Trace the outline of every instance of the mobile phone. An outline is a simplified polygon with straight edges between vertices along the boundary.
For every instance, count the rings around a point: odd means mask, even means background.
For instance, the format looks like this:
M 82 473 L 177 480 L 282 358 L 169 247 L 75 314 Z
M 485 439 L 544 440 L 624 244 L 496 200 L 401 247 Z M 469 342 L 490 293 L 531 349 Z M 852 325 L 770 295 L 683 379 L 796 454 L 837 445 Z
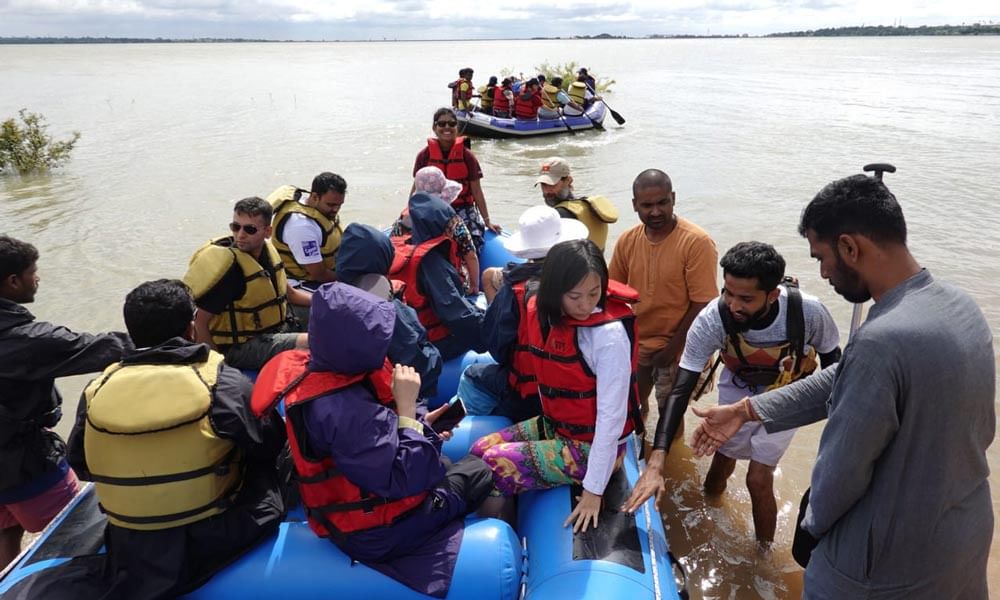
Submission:
M 436 432 L 441 433 L 451 430 L 466 416 L 467 412 L 463 402 L 460 398 L 456 399 L 445 412 L 441 414 L 435 422 L 431 426 Z

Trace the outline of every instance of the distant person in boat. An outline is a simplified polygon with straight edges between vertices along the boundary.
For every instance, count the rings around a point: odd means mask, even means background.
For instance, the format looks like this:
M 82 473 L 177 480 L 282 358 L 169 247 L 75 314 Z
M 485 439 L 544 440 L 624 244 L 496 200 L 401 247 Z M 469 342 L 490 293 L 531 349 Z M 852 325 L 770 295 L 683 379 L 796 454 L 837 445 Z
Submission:
M 540 187 L 546 204 L 556 209 L 563 218 L 571 218 L 581 221 L 588 229 L 590 239 L 604 252 L 608 235 L 608 224 L 618 222 L 618 210 L 606 197 L 597 195 L 574 197 L 573 180 L 569 163 L 561 157 L 551 157 L 542 163 L 535 185 Z
M 273 235 L 272 243 L 281 256 L 289 283 L 312 292 L 323 283 L 336 280 L 335 264 L 337 251 L 343 231 L 339 217 L 339 212 L 343 205 L 347 191 L 346 181 L 339 175 L 324 171 L 315 177 L 308 192 L 290 185 L 283 186 L 274 191 L 267 199 L 274 211 L 272 223 Z
M 311 307 L 310 352 L 298 351 L 283 354 L 263 368 L 254 393 L 255 408 L 284 400 L 292 454 L 299 477 L 299 488 L 312 531 L 328 539 L 351 557 L 422 593 L 442 598 L 448 593 L 461 541 L 465 515 L 477 509 L 493 489 L 490 470 L 479 458 L 468 457 L 447 467 L 441 455 L 442 437 L 431 428 L 448 405 L 417 418 L 417 400 L 420 393 L 419 375 L 410 367 L 391 364 L 387 358 L 397 314 L 391 303 L 341 282 L 322 285 Z
M 62 417 L 62 398 L 54 383 L 55 378 L 99 371 L 119 360 L 131 344 L 126 334 L 119 332 L 96 335 L 77 332 L 36 319 L 23 305 L 33 302 L 39 286 L 38 265 L 39 253 L 33 245 L 5 235 L 0 237 L 0 416 L 0 570 L 19 554 L 24 531 L 40 532 L 79 491 L 78 479 L 65 459 L 65 443 L 53 430 Z
M 838 328 L 828 310 L 816 297 L 799 292 L 798 286 L 785 280 L 785 261 L 771 245 L 759 242 L 742 242 L 731 248 L 720 261 L 725 281 L 720 299 L 701 310 L 689 329 L 674 385 L 666 402 L 660 405 L 653 451 L 625 509 L 633 513 L 654 493 L 659 497 L 665 489 L 661 470 L 667 452 L 686 410 L 690 398 L 699 392 L 698 385 L 704 366 L 719 351 L 722 367 L 718 385 L 720 406 L 736 403 L 746 396 L 781 387 L 837 362 L 840 356 Z M 758 423 L 747 423 L 735 437 L 718 449 L 704 482 L 705 491 L 713 496 L 724 492 L 738 460 L 749 460 L 745 483 L 750 494 L 756 539 L 765 548 L 773 541 L 777 518 L 777 508 L 773 486 L 774 469 L 793 439 L 795 428 L 770 434 Z
M 520 120 L 537 120 L 538 108 L 543 104 L 540 95 L 540 86 L 537 79 L 531 79 L 523 84 L 519 93 L 515 96 L 514 109 L 515 117 Z
M 283 494 L 289 480 L 290 464 L 281 475 L 277 466 L 286 441 L 283 419 L 273 410 L 258 419 L 250 408 L 252 384 L 241 372 L 223 363 L 223 357 L 204 344 L 193 342 L 195 305 L 186 285 L 177 279 L 145 282 L 127 294 L 123 317 L 135 348 L 88 385 L 81 398 L 69 442 L 68 459 L 83 480 L 95 481 L 97 497 L 109 520 L 105 535 L 110 598 L 172 598 L 195 589 L 240 554 L 277 530 L 285 511 Z
M 395 255 L 393 244 L 385 234 L 370 226 L 357 223 L 353 223 L 346 228 L 337 260 L 337 270 L 343 282 L 370 292 L 383 298 L 389 297 L 396 310 L 396 320 L 387 356 L 392 363 L 412 366 L 421 377 L 421 398 L 428 398 L 436 393 L 437 383 L 442 367 L 442 359 L 439 351 L 428 339 L 426 330 L 419 320 L 416 311 L 392 295 L 392 289 L 383 290 L 374 286 L 382 284 L 388 274 Z M 382 277 L 381 281 L 373 280 L 372 277 Z
M 564 116 L 582 116 L 593 104 L 595 100 L 601 99 L 601 97 L 596 95 L 589 89 L 585 83 L 578 81 L 573 81 L 569 85 L 566 93 L 572 103 L 563 106 L 563 112 Z
M 432 127 L 435 136 L 427 139 L 427 146 L 418 153 L 414 164 L 413 175 L 425 166 L 434 166 L 443 172 L 448 179 L 456 181 L 463 186 L 462 191 L 451 205 L 463 220 L 473 238 L 478 253 L 481 251 L 484 240 L 484 233 L 487 228 L 499 234 L 501 227 L 491 223 L 488 209 L 481 185 L 483 173 L 475 154 L 466 146 L 466 138 L 457 135 L 458 122 L 454 111 L 447 108 L 441 108 L 434 112 Z M 410 196 L 415 191 L 415 187 L 411 187 Z
M 537 416 L 541 411 L 531 355 L 529 350 L 527 310 L 528 302 L 537 293 L 538 281 L 546 255 L 551 247 L 557 243 L 586 237 L 586 228 L 579 221 L 561 218 L 555 210 L 547 206 L 535 206 L 526 210 L 519 219 L 519 229 L 511 236 L 503 239 L 504 245 L 513 255 L 528 260 L 524 263 L 511 263 L 506 269 L 492 268 L 484 271 L 484 278 L 496 292 L 487 296 L 490 301 L 482 326 L 482 335 L 496 363 L 471 365 L 461 375 L 457 394 L 464 402 L 470 415 L 501 415 L 518 422 Z
M 486 85 L 479 88 L 478 93 L 479 91 L 480 102 L 479 111 L 489 115 L 493 115 L 493 107 L 495 92 L 498 86 L 498 80 L 496 76 L 491 76 Z
M 566 109 L 570 109 L 580 116 L 583 112 L 583 107 L 575 103 L 562 88 L 563 81 L 561 77 L 554 77 L 551 82 L 543 86 L 541 95 L 542 105 L 538 110 L 538 119 L 558 119 Z
M 639 424 L 635 384 L 635 318 L 630 304 L 638 299 L 634 290 L 608 279 L 607 267 L 600 251 L 590 240 L 576 240 L 557 243 L 548 252 L 542 271 L 537 295 L 528 302 L 527 318 L 529 345 L 542 351 L 531 353 L 543 414 L 479 439 L 469 452 L 480 457 L 492 468 L 496 488 L 505 495 L 569 484 L 582 484 L 583 494 L 563 525 L 581 531 L 597 526 L 604 491 L 613 472 L 620 467 L 630 435 Z
M 899 202 L 881 180 L 859 174 L 832 182 L 819 191 L 802 213 L 799 228 L 822 275 L 847 302 L 860 303 L 875 299 L 866 320 L 854 334 L 836 368 L 825 369 L 791 385 L 731 404 L 694 411 L 703 418 L 691 441 L 697 455 L 708 455 L 738 432 L 745 422 L 760 422 L 772 432 L 826 420 L 812 472 L 811 489 L 801 528 L 817 539 L 804 576 L 804 598 L 986 599 L 989 595 L 987 575 L 995 515 L 989 484 L 990 467 L 986 451 L 995 438 L 996 367 L 993 334 L 980 308 L 966 292 L 936 278 L 918 263 L 907 247 L 907 227 Z
M 514 94 L 512 90 L 512 82 L 511 78 L 504 78 L 494 92 L 493 107 L 493 116 L 500 118 L 510 118 L 512 108 L 514 104 Z
M 405 283 L 403 296 L 406 302 L 415 309 L 431 340 L 445 360 L 458 356 L 469 350 L 484 351 L 484 345 L 479 332 L 485 312 L 465 297 L 458 271 L 461 266 L 455 243 L 446 233 L 447 225 L 454 215 L 454 210 L 440 198 L 430 194 L 416 193 L 409 200 L 409 213 L 413 226 L 410 238 L 394 240 L 395 256 L 390 272 L 390 279 L 397 279 Z
M 669 175 L 657 169 L 647 169 L 634 179 L 632 205 L 641 223 L 623 234 L 616 243 L 610 266 L 611 277 L 640 291 L 640 301 L 635 308 L 639 333 L 639 359 L 638 386 L 644 421 L 647 411 L 647 399 L 654 387 L 658 404 L 664 405 L 672 388 L 688 329 L 699 312 L 718 295 L 717 276 L 718 255 L 714 241 L 703 229 L 674 213 L 676 198 Z
M 597 85 L 594 77 L 589 74 L 587 68 L 579 68 L 577 75 L 577 81 L 585 84 L 587 88 L 592 94 L 596 94 Z
M 275 354 L 290 349 L 307 347 L 307 334 L 295 332 L 304 330 L 306 324 L 289 321 L 288 303 L 309 306 L 312 294 L 295 288 L 287 281 L 280 255 L 268 239 L 271 235 L 272 206 L 260 197 L 250 197 L 236 202 L 230 229 L 233 235 L 210 240 L 192 256 L 184 281 L 192 291 L 198 309 L 195 320 L 195 341 L 209 345 L 223 354 L 228 365 L 245 369 L 258 369 Z
M 480 270 L 478 254 L 473 238 L 461 217 L 456 214 L 446 227 L 446 235 L 455 242 L 458 255 L 464 267 L 459 270 L 466 295 L 477 295 L 480 290 Z M 415 175 L 413 186 L 414 193 L 422 192 L 439 196 L 450 206 L 462 191 L 462 185 L 446 178 L 438 168 L 431 166 L 420 169 Z M 391 238 L 409 236 L 412 229 L 412 223 L 409 217 L 407 207 L 393 225 L 390 234 Z
M 452 91 L 452 108 L 456 110 L 467 111 L 471 109 L 471 102 L 475 88 L 472 83 L 473 72 L 472 68 L 467 67 L 460 70 L 458 79 L 449 85 Z

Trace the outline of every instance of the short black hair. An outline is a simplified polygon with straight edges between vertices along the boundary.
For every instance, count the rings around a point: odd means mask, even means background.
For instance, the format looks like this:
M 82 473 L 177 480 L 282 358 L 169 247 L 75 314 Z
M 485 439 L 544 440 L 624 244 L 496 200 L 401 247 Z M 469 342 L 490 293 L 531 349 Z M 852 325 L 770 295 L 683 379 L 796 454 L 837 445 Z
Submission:
M 127 330 L 135 346 L 140 348 L 156 346 L 172 338 L 183 336 L 194 317 L 195 305 L 190 290 L 182 281 L 175 279 L 161 279 L 142 283 L 126 296 L 123 312 Z
M 347 184 L 343 177 L 337 174 L 330 172 L 323 172 L 314 177 L 311 187 L 311 192 L 321 196 L 332 190 L 340 194 L 346 194 L 347 190 Z
M 273 212 L 271 204 L 259 197 L 249 197 L 239 200 L 234 206 L 234 212 L 252 217 L 262 217 L 265 224 L 270 224 Z
M 0 279 L 5 279 L 11 275 L 21 275 L 33 264 L 37 262 L 39 255 L 37 248 L 33 245 L 3 234 L 0 238 Z
M 819 191 L 802 212 L 798 232 L 805 238 L 807 231 L 813 231 L 819 240 L 832 244 L 841 234 L 856 234 L 865 236 L 878 244 L 906 244 L 907 230 L 902 210 L 896 198 L 883 182 L 867 175 L 858 174 L 832 182 Z
M 498 80 L 496 76 L 491 76 L 489 79 L 487 86 L 494 86 L 496 85 Z
M 720 261 L 724 274 L 743 279 L 756 279 L 758 289 L 769 292 L 775 289 L 784 277 L 786 265 L 785 261 L 775 248 L 769 244 L 757 241 L 739 242 L 729 249 Z
M 452 118 L 457 118 L 455 113 L 453 109 L 448 107 L 441 107 L 435 111 L 433 116 L 432 123 L 433 124 L 442 116 L 446 114 L 450 114 Z
M 563 78 L 561 77 L 553 77 L 551 81 L 552 85 L 558 88 L 561 88 L 563 83 Z
M 669 176 L 662 170 L 652 168 L 645 170 L 638 174 L 634 180 L 632 187 L 633 199 L 637 196 L 639 190 L 654 188 L 662 188 L 667 190 L 668 192 L 672 191 L 672 182 Z
M 601 281 L 601 297 L 597 305 L 603 309 L 605 304 L 609 275 L 608 268 L 602 252 L 593 242 L 587 239 L 560 242 L 551 247 L 546 256 L 541 272 L 537 298 L 538 317 L 544 333 L 547 334 L 551 326 L 559 323 L 562 317 L 562 296 L 579 284 L 591 272 L 597 273 Z

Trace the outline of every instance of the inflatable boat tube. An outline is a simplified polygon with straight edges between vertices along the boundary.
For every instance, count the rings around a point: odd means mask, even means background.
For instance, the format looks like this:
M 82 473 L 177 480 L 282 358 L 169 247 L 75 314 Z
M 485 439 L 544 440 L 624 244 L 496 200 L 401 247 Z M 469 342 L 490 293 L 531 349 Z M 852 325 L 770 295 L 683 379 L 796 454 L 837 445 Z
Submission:
M 510 420 L 505 417 L 495 416 L 466 416 L 452 432 L 453 437 L 442 445 L 442 453 L 455 463 L 468 454 L 470 448 L 479 438 L 495 432 L 512 424 Z
M 456 394 L 461 375 L 469 365 L 483 363 L 495 363 L 491 355 L 487 353 L 477 353 L 470 350 L 463 355 L 444 362 L 438 379 L 437 392 L 434 396 L 428 399 L 428 409 L 434 409 L 451 400 Z
M 305 522 L 286 520 L 275 534 L 260 543 L 216 575 L 203 586 L 185 597 L 200 599 L 237 598 L 252 599 L 298 598 L 364 598 L 368 600 L 404 600 L 429 598 L 362 564 L 354 563 L 332 543 L 315 535 Z M 88 483 L 66 509 L 46 528 L 41 537 L 6 570 L 0 580 L 0 597 L 33 598 L 32 589 L 57 572 L 52 570 L 72 558 L 102 552 L 105 517 L 99 510 L 93 485 Z M 522 577 L 522 547 L 512 528 L 501 520 L 469 518 L 466 524 L 448 599 L 514 600 L 518 598 Z
M 631 491 L 640 474 L 636 453 L 636 438 L 631 436 L 622 469 L 615 473 L 606 490 L 598 527 L 585 533 L 573 534 L 572 528 L 564 528 L 563 523 L 572 510 L 574 490 L 569 486 L 521 494 L 519 501 L 518 532 L 526 540 L 527 566 L 525 600 L 545 600 L 556 598 L 593 599 L 624 598 L 675 599 L 680 597 L 673 575 L 667 541 L 661 518 L 651 498 L 633 515 L 618 512 L 618 508 Z
M 508 263 L 523 263 L 526 259 L 519 258 L 510 253 L 503 244 L 504 239 L 510 237 L 511 234 L 505 231 L 500 234 L 497 234 L 491 230 L 487 230 L 484 235 L 484 245 L 479 257 L 481 271 L 487 268 L 496 267 L 504 268 Z

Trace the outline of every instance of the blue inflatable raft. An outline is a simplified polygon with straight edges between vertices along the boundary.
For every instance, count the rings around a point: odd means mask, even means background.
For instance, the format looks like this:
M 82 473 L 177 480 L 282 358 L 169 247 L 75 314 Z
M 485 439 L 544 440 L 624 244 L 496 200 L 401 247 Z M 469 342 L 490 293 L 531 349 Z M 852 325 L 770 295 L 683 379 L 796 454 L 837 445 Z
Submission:
M 602 129 L 607 110 L 603 101 L 596 101 L 580 116 L 566 116 L 556 119 L 543 119 L 529 120 L 493 117 L 484 113 L 460 111 L 456 113 L 461 133 L 474 136 L 490 138 L 522 138 L 556 134 L 563 134 L 594 129 Z

